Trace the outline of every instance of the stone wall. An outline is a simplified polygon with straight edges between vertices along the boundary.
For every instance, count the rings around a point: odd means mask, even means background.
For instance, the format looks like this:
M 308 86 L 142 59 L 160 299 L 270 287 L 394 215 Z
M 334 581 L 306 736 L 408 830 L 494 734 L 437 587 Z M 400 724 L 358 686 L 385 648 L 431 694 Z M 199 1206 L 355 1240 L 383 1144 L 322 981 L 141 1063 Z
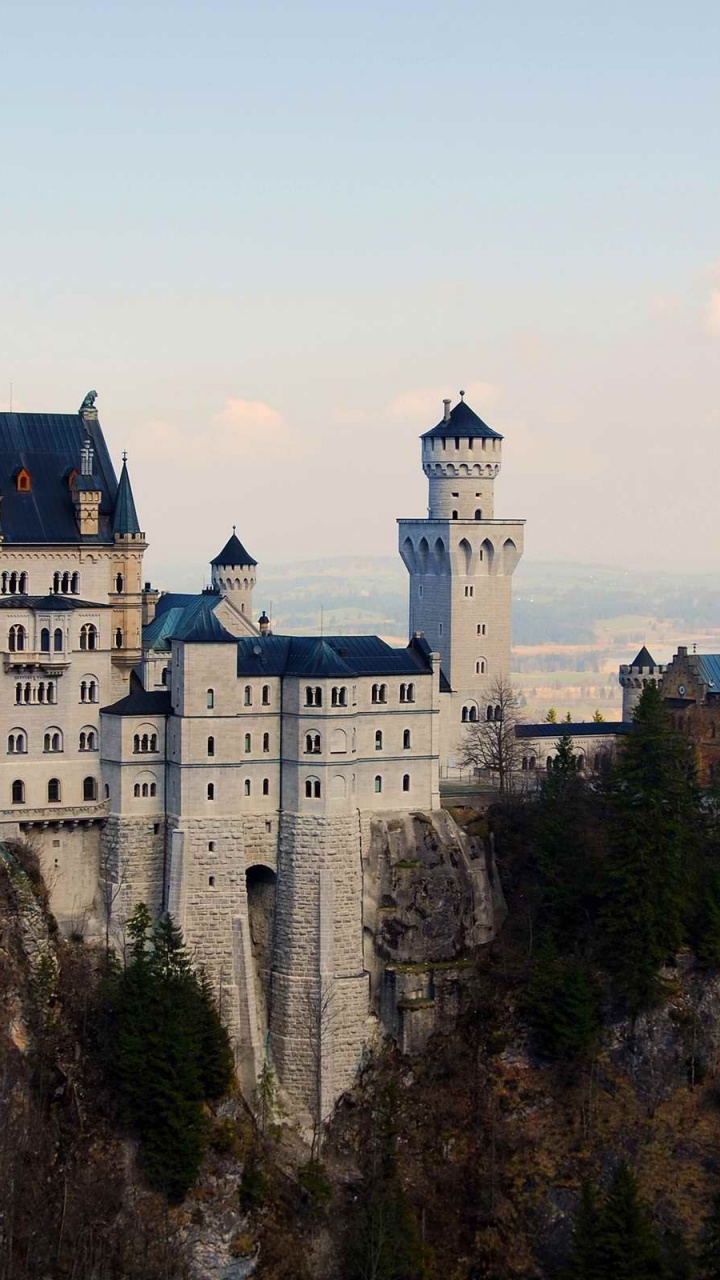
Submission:
M 129 818 L 111 814 L 107 819 L 100 836 L 99 894 L 106 910 L 109 904 L 113 933 L 119 936 L 122 932 L 125 921 L 139 903 L 143 901 L 154 916 L 163 909 L 166 822 L 160 818 Z

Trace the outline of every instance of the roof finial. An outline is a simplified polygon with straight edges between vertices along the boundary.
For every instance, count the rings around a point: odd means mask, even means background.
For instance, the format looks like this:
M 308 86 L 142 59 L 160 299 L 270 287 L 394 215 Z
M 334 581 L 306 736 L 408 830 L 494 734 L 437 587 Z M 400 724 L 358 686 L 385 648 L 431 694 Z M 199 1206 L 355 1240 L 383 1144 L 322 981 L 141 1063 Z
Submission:
M 232 527 L 232 530 L 234 536 L 236 532 L 236 526 L 235 523 Z
M 461 400 L 464 400 L 465 391 L 461 389 L 459 392 L 459 393 Z
M 124 450 L 122 454 L 122 459 L 123 463 L 126 463 L 127 459 L 127 451 Z

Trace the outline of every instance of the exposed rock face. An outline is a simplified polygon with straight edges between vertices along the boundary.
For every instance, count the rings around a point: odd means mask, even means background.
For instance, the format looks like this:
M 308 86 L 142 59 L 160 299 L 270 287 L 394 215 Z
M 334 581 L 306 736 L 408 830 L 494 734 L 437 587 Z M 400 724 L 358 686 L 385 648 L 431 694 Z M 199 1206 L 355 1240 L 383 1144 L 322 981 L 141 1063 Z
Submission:
M 458 991 L 465 967 L 477 949 L 494 939 L 505 917 L 506 909 L 489 842 L 465 833 L 446 810 L 372 818 L 369 848 L 365 851 L 363 921 L 365 933 L 365 965 L 371 975 L 371 1001 L 387 1032 L 395 1036 L 406 1051 L 418 1051 L 432 1031 L 453 1024 L 457 1013 Z

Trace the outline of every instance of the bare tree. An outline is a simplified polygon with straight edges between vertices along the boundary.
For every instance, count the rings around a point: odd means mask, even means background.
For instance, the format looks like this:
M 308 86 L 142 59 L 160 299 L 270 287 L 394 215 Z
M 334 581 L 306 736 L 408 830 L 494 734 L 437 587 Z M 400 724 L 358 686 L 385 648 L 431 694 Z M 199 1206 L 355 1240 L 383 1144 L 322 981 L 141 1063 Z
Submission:
M 466 723 L 464 734 L 458 749 L 460 764 L 486 770 L 497 777 L 501 799 L 506 799 L 512 792 L 515 779 L 521 768 L 522 758 L 533 745 L 526 740 L 520 742 L 516 735 L 516 727 L 520 721 L 520 697 L 508 677 L 500 675 L 486 688 L 479 720 Z
M 99 887 L 105 915 L 105 944 L 106 956 L 109 956 L 112 913 L 115 902 L 127 886 L 127 872 L 125 866 L 121 867 L 119 855 L 112 852 L 109 846 L 103 842 L 101 848 L 99 867 Z
M 335 1019 L 334 986 L 332 979 L 322 978 L 317 989 L 306 993 L 307 1021 L 311 1054 L 312 1077 L 309 1095 L 309 1106 L 312 1122 L 312 1138 L 310 1159 L 316 1161 L 320 1159 L 323 1124 L 328 1117 L 331 1109 L 328 1100 L 328 1084 L 332 1074 L 333 1041 Z

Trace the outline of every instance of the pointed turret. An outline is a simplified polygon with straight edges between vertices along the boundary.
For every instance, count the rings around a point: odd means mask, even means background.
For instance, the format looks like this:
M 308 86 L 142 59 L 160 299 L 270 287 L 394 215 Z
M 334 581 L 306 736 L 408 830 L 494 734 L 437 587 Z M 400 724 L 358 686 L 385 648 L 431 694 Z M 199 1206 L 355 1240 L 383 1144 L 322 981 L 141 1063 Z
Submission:
M 248 553 L 236 535 L 236 527 L 233 526 L 232 534 L 221 551 L 211 560 L 211 578 L 213 588 L 230 600 L 240 613 L 252 615 L 252 593 L 255 585 L 257 561 Z
M 123 465 L 118 485 L 113 515 L 112 530 L 113 535 L 136 535 L 141 533 L 127 467 L 127 455 L 123 453 Z

